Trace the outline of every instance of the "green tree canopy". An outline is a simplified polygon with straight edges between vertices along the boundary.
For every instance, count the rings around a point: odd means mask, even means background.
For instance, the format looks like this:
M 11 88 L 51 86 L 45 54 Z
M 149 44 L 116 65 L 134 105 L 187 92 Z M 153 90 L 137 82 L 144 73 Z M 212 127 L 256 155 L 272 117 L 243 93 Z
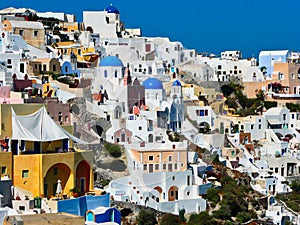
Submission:
M 138 225 L 156 225 L 157 223 L 156 216 L 154 212 L 155 211 L 149 210 L 143 210 L 145 209 L 141 210 L 137 218 L 137 221 Z

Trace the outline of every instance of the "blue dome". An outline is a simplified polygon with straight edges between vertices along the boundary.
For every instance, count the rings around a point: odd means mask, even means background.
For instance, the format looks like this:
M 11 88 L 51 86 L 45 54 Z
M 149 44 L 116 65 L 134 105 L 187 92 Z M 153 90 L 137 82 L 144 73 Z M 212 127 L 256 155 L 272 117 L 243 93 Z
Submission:
M 106 12 L 111 13 L 119 14 L 119 12 L 117 8 L 111 5 L 109 6 L 105 9 Z
M 182 86 L 180 81 L 179 80 L 175 80 L 172 85 L 173 86 Z
M 162 85 L 161 81 L 155 78 L 149 78 L 145 80 L 142 84 L 145 88 L 146 89 L 163 89 L 163 85 Z
M 103 58 L 100 62 L 99 66 L 108 66 L 119 67 L 123 67 L 123 63 L 122 62 L 118 57 L 114 56 L 107 56 Z

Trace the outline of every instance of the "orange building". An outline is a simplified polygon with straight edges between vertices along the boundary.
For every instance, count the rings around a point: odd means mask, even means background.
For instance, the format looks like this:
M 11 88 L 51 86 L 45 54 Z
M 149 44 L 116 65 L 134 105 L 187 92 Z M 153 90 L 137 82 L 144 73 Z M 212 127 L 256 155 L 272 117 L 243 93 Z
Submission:
M 300 103 L 299 93 L 300 95 L 300 64 L 293 62 L 274 62 L 274 71 L 271 79 L 260 82 L 244 82 L 243 84 L 245 88 L 244 91 L 248 98 L 256 98 L 256 90 L 263 90 L 268 95 L 266 96 L 268 100 L 272 100 L 280 102 L 289 102 Z

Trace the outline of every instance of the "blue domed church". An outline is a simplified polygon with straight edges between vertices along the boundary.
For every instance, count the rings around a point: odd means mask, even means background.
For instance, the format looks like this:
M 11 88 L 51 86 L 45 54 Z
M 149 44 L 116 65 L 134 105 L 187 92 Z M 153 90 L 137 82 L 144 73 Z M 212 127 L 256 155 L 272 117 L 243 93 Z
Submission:
M 98 93 L 104 87 L 105 87 L 107 92 L 108 92 L 109 96 L 113 95 L 118 91 L 116 87 L 121 86 L 123 82 L 124 72 L 124 68 L 123 63 L 118 57 L 114 56 L 107 56 L 100 60 L 99 66 L 96 71 L 96 75 L 92 84 L 92 88 L 94 93 Z
M 165 97 L 165 93 L 163 87 L 162 82 L 156 78 L 147 78 L 142 84 L 145 88 L 145 103 L 149 108 L 149 110 L 153 110 L 158 106 L 160 106 Z
M 119 10 L 115 7 L 111 5 L 110 5 L 103 11 L 83 11 L 83 21 L 85 25 L 85 27 L 92 27 L 94 31 L 94 33 L 99 33 L 101 38 L 115 38 L 120 37 L 122 24 L 121 25 L 120 19 L 120 15 Z

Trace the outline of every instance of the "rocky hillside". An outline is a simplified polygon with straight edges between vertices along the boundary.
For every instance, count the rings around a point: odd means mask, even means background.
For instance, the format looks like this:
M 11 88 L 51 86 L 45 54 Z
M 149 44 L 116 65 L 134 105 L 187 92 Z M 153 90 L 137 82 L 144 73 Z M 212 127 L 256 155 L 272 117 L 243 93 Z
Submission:
M 103 118 L 101 118 L 97 115 L 86 111 L 86 105 L 85 103 L 86 99 L 82 98 L 77 98 L 72 101 L 71 108 L 74 124 L 75 136 L 91 144 L 86 145 L 82 145 L 78 144 L 76 148 L 83 149 L 94 150 L 94 163 L 93 167 L 95 179 L 95 186 L 101 188 L 107 185 L 110 180 L 118 178 L 128 174 L 126 163 L 126 158 L 123 150 L 121 157 L 116 158 L 111 156 L 104 147 L 103 143 L 103 139 L 105 139 L 105 134 L 107 130 L 111 127 L 111 123 Z

